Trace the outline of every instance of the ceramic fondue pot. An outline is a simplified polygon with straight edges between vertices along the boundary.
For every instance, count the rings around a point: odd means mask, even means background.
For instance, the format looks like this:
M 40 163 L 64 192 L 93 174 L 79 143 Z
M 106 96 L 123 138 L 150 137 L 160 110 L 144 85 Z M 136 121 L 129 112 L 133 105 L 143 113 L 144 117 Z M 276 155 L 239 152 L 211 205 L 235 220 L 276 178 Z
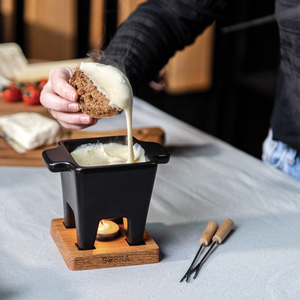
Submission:
M 164 164 L 168 162 L 170 156 L 164 147 L 157 143 L 140 141 L 134 138 L 132 142 L 140 144 L 145 151 L 147 161 L 141 163 L 95 166 L 83 167 L 77 164 L 70 153 L 79 146 L 84 144 L 103 143 L 103 144 L 112 142 L 127 145 L 127 136 L 115 136 L 96 138 L 63 140 L 58 142 L 58 147 L 46 150 L 42 154 L 44 163 L 51 172 L 60 172 L 62 185 L 64 213 L 64 223 L 67 228 L 76 228 L 77 238 L 77 246 L 80 250 L 93 249 L 98 227 L 100 220 L 110 218 L 127 218 L 127 225 L 126 236 L 127 242 L 131 245 L 135 245 L 142 244 L 148 210 L 152 193 L 157 168 L 157 164 Z

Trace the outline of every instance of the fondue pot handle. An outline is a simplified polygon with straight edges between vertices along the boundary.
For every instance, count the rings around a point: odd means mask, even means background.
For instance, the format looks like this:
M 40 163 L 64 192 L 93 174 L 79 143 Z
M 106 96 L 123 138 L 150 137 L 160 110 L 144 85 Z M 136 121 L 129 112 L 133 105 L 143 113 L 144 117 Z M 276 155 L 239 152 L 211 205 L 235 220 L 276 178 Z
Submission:
M 67 150 L 60 146 L 56 147 L 58 148 L 54 148 L 48 149 L 43 151 L 42 155 L 43 161 L 47 168 L 52 172 L 62 172 L 70 170 L 72 168 L 72 164 L 71 160 L 73 160 L 71 156 L 68 152 Z
M 161 164 L 165 164 L 169 162 L 170 155 L 165 148 L 161 145 L 157 143 L 151 142 L 143 142 L 139 141 L 139 143 L 145 150 L 147 157 L 152 160 L 152 159 L 157 162 L 155 163 Z

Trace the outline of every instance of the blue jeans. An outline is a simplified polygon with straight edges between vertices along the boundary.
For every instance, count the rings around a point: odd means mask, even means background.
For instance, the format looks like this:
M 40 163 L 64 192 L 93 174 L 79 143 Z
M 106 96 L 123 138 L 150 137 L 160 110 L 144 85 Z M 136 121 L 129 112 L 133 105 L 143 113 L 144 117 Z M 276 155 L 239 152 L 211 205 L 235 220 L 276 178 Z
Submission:
M 267 137 L 263 144 L 263 150 L 262 159 L 265 163 L 274 167 L 295 178 L 300 180 L 300 155 L 298 151 L 279 141 L 274 141 L 272 138 L 272 130 L 270 129 Z

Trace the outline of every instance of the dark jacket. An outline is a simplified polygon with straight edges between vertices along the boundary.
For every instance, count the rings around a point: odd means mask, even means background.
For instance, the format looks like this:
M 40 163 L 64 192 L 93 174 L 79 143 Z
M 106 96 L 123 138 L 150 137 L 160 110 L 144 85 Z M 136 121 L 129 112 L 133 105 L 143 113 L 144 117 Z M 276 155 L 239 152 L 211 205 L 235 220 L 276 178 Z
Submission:
M 106 64 L 110 64 L 122 70 L 127 76 L 132 86 L 134 91 L 144 84 L 156 78 L 159 71 L 177 51 L 192 43 L 198 35 L 220 15 L 225 6 L 226 0 L 149 0 L 138 7 L 136 11 L 119 27 L 116 34 L 104 52 L 101 62 Z
M 281 141 L 300 152 L 300 20 L 298 15 L 291 18 L 279 20 L 278 22 L 280 37 L 280 43 L 281 61 L 278 76 L 277 87 L 273 112 L 271 119 L 271 126 L 273 130 L 273 139 Z M 276 0 L 276 11 L 279 12 L 300 5 L 300 0 L 291 0 L 287 1 L 283 0 Z

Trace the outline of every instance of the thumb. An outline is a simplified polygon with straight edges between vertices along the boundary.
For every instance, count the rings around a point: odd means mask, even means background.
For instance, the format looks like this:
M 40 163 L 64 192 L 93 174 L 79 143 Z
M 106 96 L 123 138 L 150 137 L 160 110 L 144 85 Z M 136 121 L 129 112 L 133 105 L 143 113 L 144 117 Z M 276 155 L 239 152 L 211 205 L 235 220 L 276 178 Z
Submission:
M 50 71 L 49 80 L 52 86 L 53 91 L 61 97 L 67 99 L 71 101 L 77 101 L 78 97 L 78 95 L 76 89 L 70 85 L 69 84 L 68 82 L 72 75 L 72 69 L 65 67 L 55 67 Z

